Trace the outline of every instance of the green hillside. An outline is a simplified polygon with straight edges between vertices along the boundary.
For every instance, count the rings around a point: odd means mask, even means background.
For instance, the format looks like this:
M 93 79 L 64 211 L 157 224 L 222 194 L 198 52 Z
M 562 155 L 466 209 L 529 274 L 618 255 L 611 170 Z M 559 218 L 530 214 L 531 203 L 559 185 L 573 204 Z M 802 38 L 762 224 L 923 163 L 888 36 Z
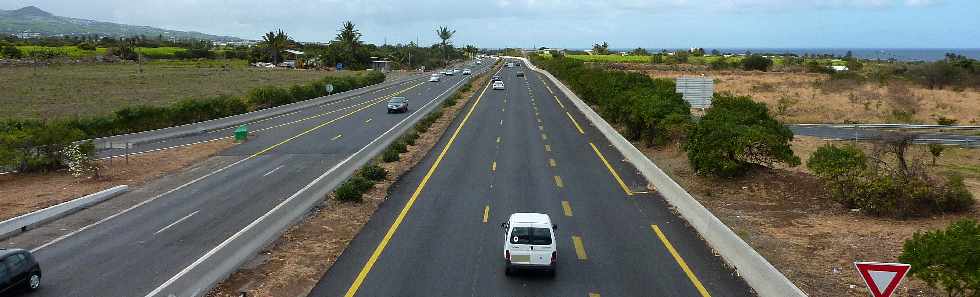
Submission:
M 145 26 L 137 26 L 57 16 L 33 6 L 29 6 L 15 10 L 0 10 L 0 34 L 11 34 L 25 32 L 39 33 L 44 36 L 63 35 L 91 35 L 127 37 L 131 36 L 142 35 L 155 37 L 161 35 L 165 38 L 174 37 L 178 39 L 196 39 L 220 41 L 238 41 L 242 39 L 235 37 L 219 36 L 196 32 L 170 30 Z

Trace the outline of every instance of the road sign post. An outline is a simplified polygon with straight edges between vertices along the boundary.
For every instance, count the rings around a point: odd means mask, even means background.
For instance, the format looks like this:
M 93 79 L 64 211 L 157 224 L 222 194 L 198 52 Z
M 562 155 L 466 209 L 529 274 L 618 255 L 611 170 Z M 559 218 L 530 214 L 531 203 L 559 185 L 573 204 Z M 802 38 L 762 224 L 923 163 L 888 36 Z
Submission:
M 334 91 L 334 86 L 331 84 L 326 84 L 325 89 L 325 90 L 328 96 L 329 95 Z
M 863 262 L 855 262 L 854 264 L 860 275 L 865 281 L 873 297 L 890 297 L 895 291 L 908 272 L 911 266 L 909 264 L 895 263 Z

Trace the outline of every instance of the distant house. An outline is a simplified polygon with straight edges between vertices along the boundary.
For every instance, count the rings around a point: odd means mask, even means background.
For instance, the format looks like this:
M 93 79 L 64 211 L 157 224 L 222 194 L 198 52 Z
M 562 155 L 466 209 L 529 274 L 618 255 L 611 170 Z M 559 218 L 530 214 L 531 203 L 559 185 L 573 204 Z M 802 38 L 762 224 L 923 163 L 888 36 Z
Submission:
M 304 63 L 303 62 L 303 56 L 305 56 L 305 52 L 289 49 L 284 50 L 285 54 L 286 53 L 284 61 L 277 66 L 283 67 L 296 68 L 303 68 Z
M 380 71 L 384 73 L 390 72 L 391 70 L 391 61 L 381 60 L 374 60 L 376 61 L 372 61 L 372 69 L 376 71 Z
M 847 66 L 845 66 L 835 65 L 830 67 L 836 72 L 844 72 L 849 70 Z
M 42 35 L 40 33 L 34 32 L 24 31 L 26 32 L 19 32 L 12 35 L 20 39 L 27 39 L 38 38 Z

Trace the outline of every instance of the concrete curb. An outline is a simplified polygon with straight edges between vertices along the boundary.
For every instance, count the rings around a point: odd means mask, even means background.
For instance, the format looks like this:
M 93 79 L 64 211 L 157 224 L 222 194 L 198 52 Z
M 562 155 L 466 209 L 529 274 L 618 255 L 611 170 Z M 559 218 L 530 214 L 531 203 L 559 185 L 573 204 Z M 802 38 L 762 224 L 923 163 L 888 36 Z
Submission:
M 0 239 L 4 239 L 19 233 L 33 227 L 67 215 L 82 209 L 106 200 L 128 191 L 128 186 L 124 185 L 120 185 L 95 193 L 58 204 L 50 207 L 9 219 L 0 223 Z
M 412 74 L 406 77 L 329 95 L 269 108 L 231 116 L 199 122 L 158 129 L 91 139 L 99 149 L 106 149 L 116 144 L 138 144 L 204 133 L 210 131 L 223 129 L 241 124 L 260 120 L 344 99 L 351 96 L 361 95 L 365 93 L 422 78 L 423 76 Z
M 337 164 L 303 188 L 293 194 L 281 203 L 217 246 L 209 251 L 190 265 L 145 296 L 178 297 L 203 296 L 209 292 L 212 287 L 229 276 L 258 252 L 277 239 L 291 226 L 305 217 L 311 209 L 323 201 L 326 196 L 356 171 L 378 155 L 399 137 L 407 131 L 451 96 L 465 83 L 472 80 L 469 78 L 461 80 L 431 101 L 350 156 Z M 475 76 L 486 71 L 484 70 L 469 77 Z
M 512 57 L 523 60 L 531 69 L 547 76 L 615 147 L 625 156 L 673 207 L 730 266 L 734 267 L 739 275 L 762 297 L 778 297 L 807 296 L 764 258 L 658 167 L 559 80 L 548 72 L 532 65 L 527 58 Z

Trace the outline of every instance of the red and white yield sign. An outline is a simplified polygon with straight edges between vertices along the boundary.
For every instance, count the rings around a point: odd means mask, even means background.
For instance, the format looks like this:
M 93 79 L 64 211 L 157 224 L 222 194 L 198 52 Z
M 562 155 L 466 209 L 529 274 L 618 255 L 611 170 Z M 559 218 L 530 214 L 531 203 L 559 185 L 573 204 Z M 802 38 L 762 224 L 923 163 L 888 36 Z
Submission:
M 873 297 L 890 297 L 906 275 L 911 266 L 907 264 L 895 263 L 863 262 L 855 262 L 854 264 L 862 277 L 866 282 Z

